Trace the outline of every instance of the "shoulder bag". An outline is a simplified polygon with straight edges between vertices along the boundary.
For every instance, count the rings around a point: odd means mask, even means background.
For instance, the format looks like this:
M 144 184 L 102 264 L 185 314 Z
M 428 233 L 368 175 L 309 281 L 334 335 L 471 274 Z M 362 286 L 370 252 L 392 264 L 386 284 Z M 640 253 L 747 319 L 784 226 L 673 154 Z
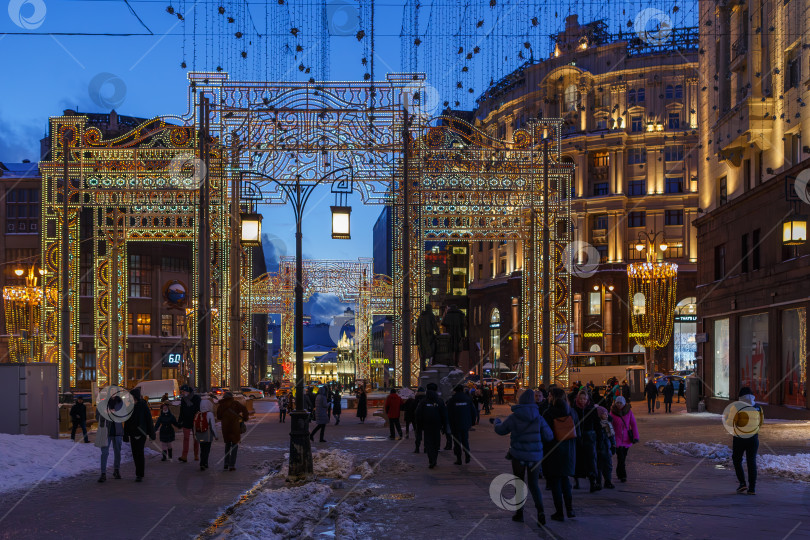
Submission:
M 569 416 L 554 419 L 552 425 L 552 429 L 555 439 L 560 442 L 577 438 L 576 437 L 576 430 L 573 418 L 570 414 Z

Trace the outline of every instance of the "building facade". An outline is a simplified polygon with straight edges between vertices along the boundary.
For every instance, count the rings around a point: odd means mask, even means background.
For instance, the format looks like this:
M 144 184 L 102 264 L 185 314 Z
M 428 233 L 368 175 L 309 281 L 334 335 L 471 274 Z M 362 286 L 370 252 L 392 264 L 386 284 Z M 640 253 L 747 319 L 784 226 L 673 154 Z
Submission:
M 769 416 L 808 418 L 807 379 L 807 311 L 810 306 L 810 249 L 806 241 L 806 216 L 810 211 L 810 194 L 807 189 L 810 172 L 810 148 L 801 138 L 810 131 L 810 115 L 804 105 L 809 98 L 810 55 L 806 49 L 809 0 L 745 0 L 732 3 L 700 0 L 701 22 L 701 79 L 709 82 L 700 96 L 700 112 L 702 116 L 699 205 L 702 211 L 696 221 L 700 253 L 697 294 L 700 329 L 699 370 L 708 409 L 717 413 L 735 399 L 741 386 L 749 386 Z
M 491 87 L 477 100 L 476 123 L 493 137 L 508 139 L 533 118 L 562 117 L 565 121 L 562 137 L 562 160 L 576 165 L 571 197 L 574 256 L 572 287 L 572 352 L 589 351 L 625 352 L 643 350 L 631 336 L 626 264 L 646 258 L 635 246 L 646 234 L 657 235 L 669 248 L 659 257 L 678 264 L 678 303 L 680 312 L 694 314 L 697 252 L 695 220 L 698 204 L 698 29 L 675 29 L 665 44 L 647 43 L 634 35 L 611 35 L 601 20 L 580 26 L 576 14 L 566 18 L 566 28 L 555 37 L 554 53 L 546 60 L 526 64 Z M 485 355 L 498 355 L 513 368 L 523 355 L 519 342 L 520 277 L 523 251 L 518 243 L 485 243 L 471 247 L 470 274 L 470 336 Z M 655 367 L 660 370 L 692 367 L 695 353 L 693 316 L 680 318 L 666 349 L 657 351 Z
M 25 275 L 32 266 L 35 270 L 35 277 L 39 278 L 37 270 L 41 268 L 40 259 L 40 236 L 39 232 L 41 205 L 41 177 L 36 163 L 0 163 L 0 193 L 4 200 L 0 206 L 0 222 L 3 228 L 0 234 L 0 254 L 4 256 L 0 274 L 0 290 L 7 286 L 25 286 Z M 0 362 L 13 362 L 25 360 L 22 358 L 15 358 L 9 347 L 9 334 L 6 322 L 6 307 L 0 314 Z M 22 276 L 16 275 L 19 270 L 24 271 Z

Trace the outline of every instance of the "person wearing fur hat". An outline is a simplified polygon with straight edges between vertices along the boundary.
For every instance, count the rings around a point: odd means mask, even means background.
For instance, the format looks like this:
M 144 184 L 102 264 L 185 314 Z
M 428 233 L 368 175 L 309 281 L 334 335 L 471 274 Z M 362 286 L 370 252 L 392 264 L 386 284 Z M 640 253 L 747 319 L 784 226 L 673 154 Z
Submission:
M 755 404 L 755 396 L 750 387 L 745 386 L 741 388 L 738 394 L 738 400 L 745 403 L 748 407 L 737 414 L 753 414 L 749 407 L 755 410 L 758 415 L 756 429 L 750 433 L 746 432 L 743 436 L 734 435 L 732 446 L 732 461 L 739 484 L 737 489 L 737 493 L 755 494 L 755 486 L 757 478 L 757 469 L 756 460 L 759 443 L 758 436 L 758 431 L 763 421 L 763 414 L 760 406 Z M 747 462 L 748 478 L 747 484 L 742 464 L 743 454 Z M 737 418 L 733 418 L 736 426 Z
M 627 478 L 626 465 L 627 454 L 631 446 L 639 441 L 639 435 L 635 418 L 630 405 L 626 400 L 624 396 L 617 396 L 611 410 L 611 414 L 615 438 L 617 461 L 616 475 L 621 482 L 626 482 Z

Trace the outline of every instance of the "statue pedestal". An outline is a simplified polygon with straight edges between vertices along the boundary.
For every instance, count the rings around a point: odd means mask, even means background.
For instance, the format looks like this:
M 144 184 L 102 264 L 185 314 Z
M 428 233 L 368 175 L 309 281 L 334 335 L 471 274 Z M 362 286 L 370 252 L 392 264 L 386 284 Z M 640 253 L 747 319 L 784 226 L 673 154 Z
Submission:
M 426 388 L 429 383 L 435 383 L 438 387 L 439 395 L 443 400 L 447 400 L 452 396 L 454 387 L 464 379 L 465 373 L 459 369 L 452 366 L 441 364 L 433 364 L 420 373 L 419 380 L 419 386 Z
M 436 347 L 434 357 L 431 362 L 436 365 L 453 365 L 452 341 L 451 336 L 446 333 L 436 336 Z

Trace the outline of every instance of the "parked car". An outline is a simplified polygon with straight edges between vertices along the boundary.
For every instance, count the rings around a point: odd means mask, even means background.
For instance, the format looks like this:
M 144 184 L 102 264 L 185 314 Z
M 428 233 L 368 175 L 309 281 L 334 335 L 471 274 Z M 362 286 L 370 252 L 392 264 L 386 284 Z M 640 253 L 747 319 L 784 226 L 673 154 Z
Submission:
M 684 377 L 677 375 L 661 375 L 656 381 L 656 387 L 659 393 L 661 393 L 663 388 L 666 386 L 668 380 L 672 379 L 676 394 L 680 383 L 686 385 Z
M 210 392 L 214 397 L 218 398 L 223 396 L 226 390 L 221 387 L 212 387 Z
M 241 387 L 241 391 L 243 396 L 248 399 L 264 399 L 264 393 L 263 391 L 253 387 Z

